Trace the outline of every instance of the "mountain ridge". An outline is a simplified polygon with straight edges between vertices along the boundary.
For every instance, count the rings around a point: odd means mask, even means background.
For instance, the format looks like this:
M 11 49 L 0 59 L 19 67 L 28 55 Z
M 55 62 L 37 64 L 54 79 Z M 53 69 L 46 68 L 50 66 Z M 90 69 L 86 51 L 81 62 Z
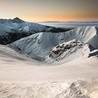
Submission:
M 27 55 L 28 56 L 29 56 L 34 59 L 41 61 L 44 61 L 45 60 L 47 56 L 49 56 L 51 50 L 58 45 L 63 43 L 64 41 L 65 43 L 74 39 L 78 40 L 85 45 L 85 44 L 89 44 L 92 45 L 92 44 L 88 42 L 95 36 L 96 36 L 96 28 L 94 26 L 90 27 L 92 26 L 88 26 L 86 27 L 78 27 L 72 30 L 65 32 L 61 33 L 63 32 L 59 33 L 52 33 L 50 32 L 51 33 L 44 32 L 46 33 L 42 32 L 39 33 L 35 34 L 34 34 L 25 38 L 19 40 L 15 42 L 10 44 L 9 46 L 19 52 Z

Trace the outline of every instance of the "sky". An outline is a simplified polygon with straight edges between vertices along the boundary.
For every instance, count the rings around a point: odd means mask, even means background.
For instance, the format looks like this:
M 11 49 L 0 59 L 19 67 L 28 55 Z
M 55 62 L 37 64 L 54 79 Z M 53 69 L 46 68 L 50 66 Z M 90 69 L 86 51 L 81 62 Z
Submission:
M 98 0 L 0 0 L 0 18 L 12 19 L 16 17 L 18 17 L 26 21 L 32 21 L 36 22 L 45 21 L 75 21 L 82 20 L 80 21 L 91 20 L 98 20 Z

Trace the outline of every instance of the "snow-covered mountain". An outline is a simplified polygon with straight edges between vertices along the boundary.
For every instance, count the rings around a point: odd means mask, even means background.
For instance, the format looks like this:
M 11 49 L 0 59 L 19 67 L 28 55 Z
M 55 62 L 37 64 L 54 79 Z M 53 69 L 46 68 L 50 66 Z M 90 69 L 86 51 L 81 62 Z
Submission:
M 98 37 L 98 31 L 96 27 L 92 26 L 86 26 L 78 27 L 71 29 L 59 28 L 48 26 L 43 25 L 35 23 L 27 22 L 26 22 L 22 20 L 17 17 L 16 18 L 7 20 L 8 19 L 0 19 L 0 44 L 9 44 L 11 45 L 7 45 L 10 47 L 21 53 L 22 53 L 30 57 L 40 61 L 46 61 L 52 58 L 50 58 L 51 53 L 52 53 L 57 57 L 60 59 L 55 58 L 55 62 L 56 60 L 58 61 L 62 58 L 64 57 L 64 58 L 68 57 L 67 58 L 65 61 L 69 58 L 73 58 L 74 60 L 73 56 L 76 58 L 80 56 L 81 58 L 80 54 L 85 54 L 85 50 L 83 49 L 87 48 L 87 55 L 89 55 L 91 48 L 96 49 L 98 49 L 98 43 L 97 45 Z M 65 47 L 68 42 L 69 44 L 67 45 L 71 47 L 67 50 L 66 49 L 62 51 L 62 48 L 61 50 L 57 48 L 55 52 L 57 53 L 55 54 L 53 52 L 53 48 L 60 47 L 61 44 L 63 48 L 66 48 Z M 73 46 L 73 40 L 76 40 L 80 42 L 81 46 L 77 44 L 76 46 Z M 73 50 L 75 54 L 72 56 Z M 52 60 L 53 61 L 54 61 L 53 57 Z M 64 47 L 63 46 L 64 45 L 65 45 Z M 77 54 L 79 55 L 76 55 Z M 62 56 L 63 54 L 63 57 Z
M 65 58 L 66 57 L 71 57 L 69 58 L 75 59 L 76 53 L 77 55 L 77 59 L 81 53 L 82 56 L 83 52 L 85 54 L 86 48 L 88 52 L 91 49 L 89 49 L 89 45 L 95 48 L 96 46 L 97 45 L 93 45 L 92 41 L 93 39 L 97 34 L 96 28 L 93 26 L 87 26 L 85 27 L 78 27 L 72 30 L 66 32 L 52 33 L 42 32 L 35 34 L 34 34 L 28 37 L 24 38 L 23 38 L 15 42 L 10 44 L 9 46 L 13 48 L 17 51 L 21 53 L 26 54 L 28 56 L 40 61 L 47 61 L 47 56 L 49 56 L 53 48 L 57 47 L 56 46 L 66 42 L 70 41 L 69 44 L 71 44 L 71 40 L 77 39 L 75 40 L 81 41 L 79 42 L 83 45 L 79 46 L 78 43 L 75 47 L 71 46 L 71 48 L 65 53 L 65 50 L 64 52 L 65 54 L 63 55 L 67 55 L 63 57 Z M 72 55 L 73 53 L 74 51 L 74 55 Z M 90 44 L 88 45 L 86 44 Z
M 8 19 L 0 19 L 0 44 L 8 44 L 15 41 L 19 39 L 30 35 L 35 33 L 42 32 L 51 32 L 49 31 L 53 32 L 66 31 L 65 29 L 61 28 L 52 27 L 39 24 L 38 23 L 26 22 L 16 17 L 17 18 L 6 20 Z
M 97 28 L 93 26 L 77 27 L 71 30 L 40 25 L 39 24 L 26 22 L 18 18 L 16 18 L 12 20 L 0 20 L 0 73 L 0 98 L 33 98 L 31 97 L 38 98 L 98 98 L 98 43 L 97 45 L 98 39 L 98 33 Z M 2 44 L 8 44 L 6 45 L 1 45 Z M 54 63 L 55 66 L 53 66 Z M 70 31 L 65 31 L 68 30 Z
M 93 49 L 98 49 L 98 44 L 96 43 L 98 40 L 98 33 L 96 27 L 92 26 L 88 26 L 78 27 L 71 29 L 59 28 L 48 26 L 43 25 L 35 23 L 26 22 L 22 20 L 17 17 L 16 18 L 7 20 L 8 19 L 0 19 L 0 44 L 9 44 L 8 46 L 14 49 L 19 52 L 37 60 L 41 61 L 50 62 L 60 61 L 63 59 L 64 61 L 62 62 L 65 62 L 82 56 L 87 52 L 86 55 L 88 56 L 89 55 L 91 50 L 90 48 L 93 47 Z M 56 53 L 57 54 L 55 54 L 53 53 L 53 49 L 60 45 L 66 45 L 62 48 L 66 48 L 65 47 L 68 42 L 69 44 L 67 45 L 71 47 L 70 48 L 66 50 L 66 49 L 62 51 L 62 49 L 60 50 L 57 47 Z M 81 45 L 75 44 L 77 45 L 73 46 L 73 40 L 75 40 L 79 41 Z M 55 56 L 56 55 L 56 58 L 54 59 L 50 57 L 50 56 L 52 52 Z M 86 51 L 85 52 L 85 48 L 88 50 Z M 65 58 L 67 59 L 64 59 Z

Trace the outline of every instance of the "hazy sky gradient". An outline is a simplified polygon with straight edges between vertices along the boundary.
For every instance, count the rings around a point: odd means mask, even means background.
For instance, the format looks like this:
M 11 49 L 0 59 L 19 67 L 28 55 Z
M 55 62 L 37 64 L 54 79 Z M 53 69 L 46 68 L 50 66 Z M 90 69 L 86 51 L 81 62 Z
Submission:
M 98 0 L 0 0 L 0 18 L 10 18 L 19 17 L 27 21 L 59 21 L 57 20 L 61 21 L 65 21 L 68 20 L 66 21 L 75 20 L 98 20 Z

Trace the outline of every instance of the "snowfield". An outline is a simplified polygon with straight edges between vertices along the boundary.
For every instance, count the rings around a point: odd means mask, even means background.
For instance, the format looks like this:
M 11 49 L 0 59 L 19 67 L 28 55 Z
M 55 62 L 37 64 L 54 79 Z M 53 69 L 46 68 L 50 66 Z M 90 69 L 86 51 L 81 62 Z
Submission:
M 0 36 L 2 42 L 4 42 L 3 44 L 4 45 L 0 44 L 0 98 L 98 98 L 98 42 L 98 32 L 96 27 L 94 26 L 86 26 L 73 28 L 72 30 L 61 32 L 51 32 L 51 29 L 53 29 L 53 27 L 49 27 L 37 24 L 25 22 L 17 18 L 16 18 L 12 20 L 0 20 Z M 9 38 L 7 35 L 9 31 L 10 30 L 14 31 L 11 29 L 17 30 L 18 34 L 20 34 L 24 29 L 25 33 L 30 33 L 30 35 L 26 35 L 24 39 L 23 35 L 17 40 L 10 40 L 10 36 Z M 2 39 L 4 34 L 7 39 L 8 40 Z M 17 32 L 13 31 L 15 32 L 10 32 L 14 34 Z M 9 44 L 6 42 L 9 40 Z M 7 44 L 5 46 L 4 44 L 5 42 Z M 29 32 L 31 29 L 31 33 Z M 55 30 L 57 30 L 56 27 Z M 5 30 L 4 28 L 5 25 Z
M 1 82 L 0 85 L 0 98 L 98 98 L 98 81 L 96 80 L 88 81 L 80 80 L 82 81 L 78 80 L 73 82 L 71 81 L 67 81 L 57 82 L 53 81 L 55 82 L 47 82 L 39 83 L 23 82 Z
M 33 60 L 32 59 L 22 55 L 5 46 L 0 46 L 0 98 L 97 98 L 98 96 L 98 80 L 97 82 L 98 76 L 98 58 L 94 56 L 94 57 L 87 58 L 77 59 L 65 64 L 66 63 L 61 64 L 57 66 L 55 65 L 56 66 L 45 64 L 43 64 L 37 61 Z M 80 81 L 75 81 L 78 80 Z
M 9 48 L 6 46 L 1 46 L 0 44 L 0 80 L 3 81 L 54 81 L 72 79 L 79 79 L 77 78 L 83 79 L 81 78 L 85 79 L 98 78 L 98 59 L 96 55 L 89 57 L 90 58 L 84 57 L 78 58 L 66 63 L 63 63 L 55 65 L 44 63 L 42 63 L 33 59 L 29 58 L 28 58 L 24 55 L 22 55 Z M 92 54 L 97 52 L 93 51 Z

